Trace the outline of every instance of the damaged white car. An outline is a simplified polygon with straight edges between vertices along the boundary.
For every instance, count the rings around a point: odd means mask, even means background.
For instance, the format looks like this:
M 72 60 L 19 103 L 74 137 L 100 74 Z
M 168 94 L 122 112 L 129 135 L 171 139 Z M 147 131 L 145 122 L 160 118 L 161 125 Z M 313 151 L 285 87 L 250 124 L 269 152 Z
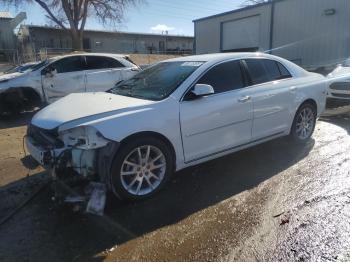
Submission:
M 171 59 L 152 66 L 139 73 L 132 78 L 117 85 L 108 92 L 72 94 L 48 106 L 36 114 L 29 125 L 26 141 L 27 148 L 33 157 L 48 169 L 55 169 L 58 178 L 66 177 L 70 169 L 75 171 L 70 175 L 100 182 L 122 199 L 137 200 L 151 196 L 164 186 L 173 172 L 194 165 L 279 137 L 289 135 L 294 141 L 305 142 L 310 138 L 314 130 L 317 117 L 324 111 L 326 98 L 326 82 L 323 76 L 308 72 L 288 61 L 274 56 L 256 53 L 237 53 L 235 54 L 212 54 Z
M 125 55 L 83 53 L 51 58 L 36 64 L 29 66 L 22 70 L 17 70 L 0 76 L 0 113 L 5 112 L 17 112 L 27 108 L 27 110 L 44 104 L 51 103 L 71 93 L 98 91 L 106 91 L 122 80 L 128 79 L 141 70 Z

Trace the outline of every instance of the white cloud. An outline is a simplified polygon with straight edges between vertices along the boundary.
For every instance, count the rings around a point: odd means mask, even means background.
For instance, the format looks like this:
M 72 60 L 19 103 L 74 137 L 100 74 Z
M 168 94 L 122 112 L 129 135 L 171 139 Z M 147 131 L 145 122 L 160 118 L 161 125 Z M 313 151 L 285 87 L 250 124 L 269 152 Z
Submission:
M 153 27 L 151 27 L 151 31 L 157 32 L 170 31 L 174 30 L 175 29 L 174 27 L 170 27 L 166 25 L 162 24 L 159 24 Z

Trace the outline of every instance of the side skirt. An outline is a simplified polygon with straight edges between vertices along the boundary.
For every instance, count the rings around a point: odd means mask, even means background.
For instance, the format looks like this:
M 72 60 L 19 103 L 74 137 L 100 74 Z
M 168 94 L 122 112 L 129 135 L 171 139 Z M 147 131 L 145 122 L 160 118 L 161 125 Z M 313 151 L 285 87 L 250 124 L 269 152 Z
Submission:
M 255 140 L 244 144 L 227 149 L 199 158 L 189 161 L 185 162 L 183 168 L 184 168 L 195 165 L 224 156 L 244 149 L 266 142 L 274 139 L 288 135 L 287 132 L 280 132 L 275 134 Z M 176 171 L 183 169 L 181 168 Z

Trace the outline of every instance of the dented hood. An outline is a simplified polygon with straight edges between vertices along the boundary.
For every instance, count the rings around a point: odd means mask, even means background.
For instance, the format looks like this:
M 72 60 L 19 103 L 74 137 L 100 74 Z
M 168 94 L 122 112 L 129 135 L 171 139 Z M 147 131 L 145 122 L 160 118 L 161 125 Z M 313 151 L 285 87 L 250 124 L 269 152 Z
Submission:
M 22 76 L 26 74 L 25 73 L 17 72 L 13 73 L 0 75 L 0 84 L 3 81 L 9 81 L 9 80 L 17 78 Z
M 58 127 L 63 124 L 76 120 L 86 118 L 87 122 L 90 116 L 99 116 L 103 117 L 103 114 L 110 113 L 117 114 L 119 111 L 124 112 L 153 103 L 153 101 L 139 99 L 102 92 L 96 93 L 73 93 L 51 104 L 40 111 L 34 116 L 31 123 L 36 126 L 45 129 L 53 129 Z

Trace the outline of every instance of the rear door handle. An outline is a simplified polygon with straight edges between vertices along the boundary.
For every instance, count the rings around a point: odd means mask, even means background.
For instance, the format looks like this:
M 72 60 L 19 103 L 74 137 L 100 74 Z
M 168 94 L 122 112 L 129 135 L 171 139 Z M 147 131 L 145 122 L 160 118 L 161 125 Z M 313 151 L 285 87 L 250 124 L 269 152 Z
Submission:
M 245 96 L 240 98 L 239 97 L 238 102 L 243 103 L 250 101 L 251 97 L 249 96 Z

